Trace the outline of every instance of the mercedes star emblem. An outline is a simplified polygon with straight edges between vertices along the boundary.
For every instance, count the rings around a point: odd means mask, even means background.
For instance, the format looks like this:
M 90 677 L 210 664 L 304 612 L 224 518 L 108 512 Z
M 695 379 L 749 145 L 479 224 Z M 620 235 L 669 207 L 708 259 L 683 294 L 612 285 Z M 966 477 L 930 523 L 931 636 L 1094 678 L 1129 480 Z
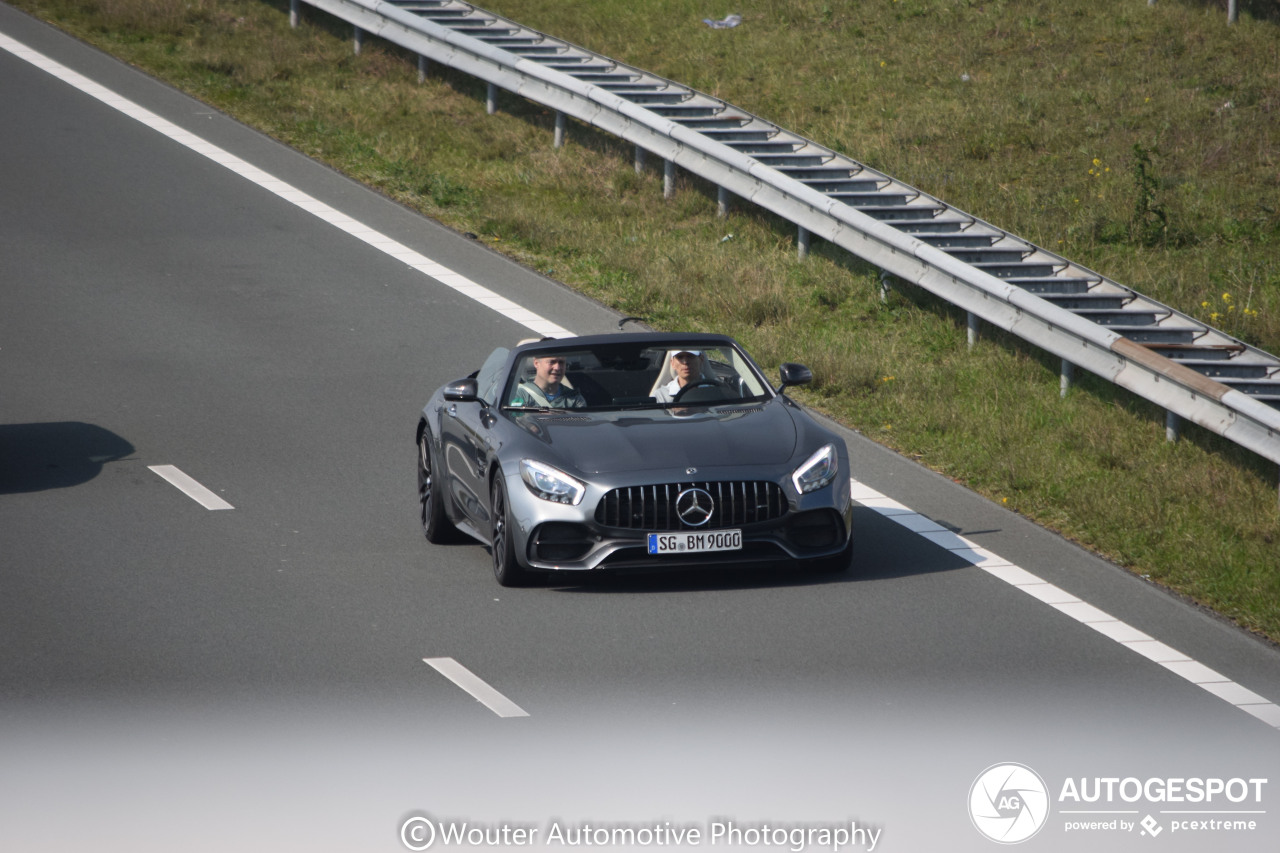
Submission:
M 714 500 L 708 492 L 699 488 L 689 488 L 679 493 L 676 500 L 676 511 L 682 521 L 688 526 L 697 527 L 704 525 L 711 519 L 714 508 Z

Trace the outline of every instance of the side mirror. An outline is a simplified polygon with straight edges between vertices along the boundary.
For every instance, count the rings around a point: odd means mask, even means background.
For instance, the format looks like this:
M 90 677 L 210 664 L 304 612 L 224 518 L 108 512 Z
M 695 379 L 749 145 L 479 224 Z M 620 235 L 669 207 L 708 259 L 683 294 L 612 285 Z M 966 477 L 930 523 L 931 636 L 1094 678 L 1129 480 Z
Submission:
M 473 402 L 478 400 L 478 386 L 475 378 L 466 378 L 449 383 L 443 390 L 443 396 L 446 402 Z
M 813 377 L 812 372 L 808 367 L 797 363 L 783 363 L 780 367 L 780 373 L 781 385 L 778 390 L 779 394 L 788 387 L 809 384 Z

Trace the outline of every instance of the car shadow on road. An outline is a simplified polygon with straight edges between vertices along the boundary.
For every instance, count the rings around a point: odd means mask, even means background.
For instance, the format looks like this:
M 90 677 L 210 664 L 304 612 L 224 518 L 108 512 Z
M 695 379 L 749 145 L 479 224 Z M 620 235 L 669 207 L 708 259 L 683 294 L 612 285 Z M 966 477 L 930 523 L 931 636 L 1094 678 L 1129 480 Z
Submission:
M 100 474 L 105 463 L 122 460 L 136 451 L 133 445 L 113 432 L 95 425 L 81 422 L 52 422 L 46 423 L 0 424 L 0 494 L 24 493 L 78 486 Z
M 584 575 L 568 572 L 552 575 L 544 585 L 556 592 L 579 593 L 658 593 L 733 590 L 872 582 L 970 568 L 970 562 L 873 510 L 857 506 L 853 510 L 854 551 L 848 567 L 838 571 L 817 571 L 787 563 L 728 566 L 631 573 L 588 573 Z

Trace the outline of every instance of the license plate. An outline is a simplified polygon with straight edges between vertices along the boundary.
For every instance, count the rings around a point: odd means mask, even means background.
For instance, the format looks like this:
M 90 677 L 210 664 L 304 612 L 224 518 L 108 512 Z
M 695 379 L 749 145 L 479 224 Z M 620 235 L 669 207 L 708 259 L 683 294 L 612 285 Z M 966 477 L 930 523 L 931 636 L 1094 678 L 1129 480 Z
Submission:
M 648 553 L 652 555 L 702 553 L 720 551 L 741 550 L 742 546 L 741 530 L 736 529 L 699 532 L 654 533 L 648 534 Z

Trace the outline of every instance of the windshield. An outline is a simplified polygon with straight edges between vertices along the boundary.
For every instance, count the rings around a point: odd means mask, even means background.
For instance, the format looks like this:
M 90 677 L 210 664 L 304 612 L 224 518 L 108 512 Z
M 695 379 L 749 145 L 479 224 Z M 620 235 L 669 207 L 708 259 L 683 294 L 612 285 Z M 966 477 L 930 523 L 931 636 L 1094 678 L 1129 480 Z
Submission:
M 486 360 L 476 375 L 478 396 L 488 405 L 494 405 L 497 401 L 497 397 L 501 381 L 504 377 L 502 370 L 509 354 L 509 350 L 501 347 L 494 350 Z
M 746 356 L 734 347 L 723 342 L 709 347 L 705 341 L 681 346 L 679 342 L 657 346 L 642 346 L 635 344 L 602 344 L 587 348 L 535 351 L 516 360 L 502 396 L 504 408 L 615 410 L 619 409 L 708 406 L 762 402 L 772 397 L 772 391 Z

